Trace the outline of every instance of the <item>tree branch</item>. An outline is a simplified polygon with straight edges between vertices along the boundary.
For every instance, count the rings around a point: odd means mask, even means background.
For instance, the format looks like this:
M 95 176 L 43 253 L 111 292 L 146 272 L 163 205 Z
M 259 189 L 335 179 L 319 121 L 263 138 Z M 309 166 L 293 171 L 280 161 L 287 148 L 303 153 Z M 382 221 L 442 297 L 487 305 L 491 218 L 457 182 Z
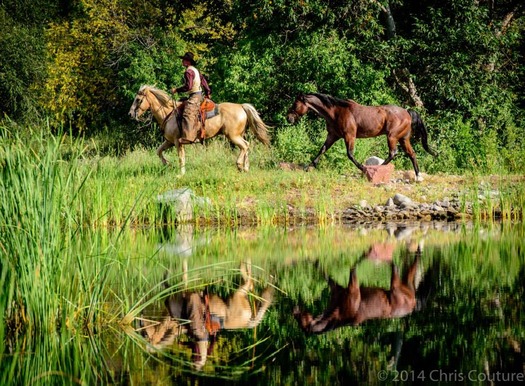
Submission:
M 393 69 L 393 72 L 396 82 L 409 96 L 411 100 L 415 107 L 420 107 L 420 108 L 424 107 L 424 104 L 417 92 L 417 89 L 412 79 L 409 70 L 404 68 L 400 70 Z

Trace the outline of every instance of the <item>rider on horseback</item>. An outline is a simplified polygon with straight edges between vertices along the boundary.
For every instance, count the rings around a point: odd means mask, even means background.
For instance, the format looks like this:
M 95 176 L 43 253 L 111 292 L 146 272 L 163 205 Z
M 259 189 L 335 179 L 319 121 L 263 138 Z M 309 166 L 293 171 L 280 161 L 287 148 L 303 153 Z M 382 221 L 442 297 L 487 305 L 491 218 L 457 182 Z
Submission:
M 195 66 L 194 53 L 188 52 L 181 56 L 182 61 L 182 65 L 187 68 L 184 74 L 184 85 L 171 89 L 172 94 L 179 93 L 188 92 L 189 94 L 183 114 L 182 125 L 182 134 L 179 140 L 181 144 L 193 144 L 197 139 L 200 125 L 198 115 L 199 117 L 200 107 L 204 97 L 211 98 L 211 90 L 206 79 Z M 204 138 L 204 126 L 201 129 L 200 139 Z

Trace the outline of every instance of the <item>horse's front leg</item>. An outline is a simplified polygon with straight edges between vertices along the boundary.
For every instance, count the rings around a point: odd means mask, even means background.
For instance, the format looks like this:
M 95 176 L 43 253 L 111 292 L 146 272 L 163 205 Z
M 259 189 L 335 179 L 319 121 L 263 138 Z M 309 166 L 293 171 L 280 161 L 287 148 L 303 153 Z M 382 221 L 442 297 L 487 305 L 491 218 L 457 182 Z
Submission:
M 180 171 L 180 176 L 182 176 L 186 173 L 185 164 L 185 150 L 183 145 L 179 143 L 177 143 L 177 148 L 179 161 Z
M 363 171 L 364 169 L 363 165 L 358 162 L 355 158 L 353 152 L 354 152 L 355 136 L 346 136 L 345 138 L 345 142 L 347 150 L 347 154 L 348 158 L 352 161 L 359 170 Z
M 316 168 L 319 162 L 320 158 L 339 138 L 339 137 L 331 133 L 329 133 L 324 143 L 316 156 L 311 162 L 305 169 L 308 170 L 310 166 Z
M 156 152 L 159 157 L 164 165 L 167 165 L 168 162 L 163 155 L 163 152 L 168 149 L 175 145 L 172 144 L 172 143 L 166 140 L 158 147 L 158 148 Z
M 388 137 L 387 139 L 389 150 L 389 155 L 384 161 L 381 165 L 385 165 L 389 163 L 393 160 L 397 153 L 397 139 Z

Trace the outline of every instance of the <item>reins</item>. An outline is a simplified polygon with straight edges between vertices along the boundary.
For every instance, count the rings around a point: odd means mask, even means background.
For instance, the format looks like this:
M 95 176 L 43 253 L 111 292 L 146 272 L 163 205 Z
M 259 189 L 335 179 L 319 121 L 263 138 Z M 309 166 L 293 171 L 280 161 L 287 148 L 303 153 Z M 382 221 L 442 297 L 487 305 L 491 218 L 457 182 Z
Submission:
M 160 126 L 161 130 L 164 131 L 165 126 L 168 120 L 174 112 L 175 112 L 175 117 L 177 114 L 177 112 L 174 111 L 178 108 L 174 107 L 166 116 Z
M 174 114 L 176 118 L 178 114 L 177 109 L 177 101 L 173 99 L 170 94 L 170 100 L 172 101 L 173 105 L 173 109 L 169 112 L 167 113 L 162 122 L 160 126 L 161 131 L 164 131 L 166 124 L 169 119 L 173 114 Z M 166 108 L 157 98 L 157 100 L 159 103 L 159 107 L 156 111 L 151 110 L 153 114 L 157 113 L 161 108 L 164 113 Z

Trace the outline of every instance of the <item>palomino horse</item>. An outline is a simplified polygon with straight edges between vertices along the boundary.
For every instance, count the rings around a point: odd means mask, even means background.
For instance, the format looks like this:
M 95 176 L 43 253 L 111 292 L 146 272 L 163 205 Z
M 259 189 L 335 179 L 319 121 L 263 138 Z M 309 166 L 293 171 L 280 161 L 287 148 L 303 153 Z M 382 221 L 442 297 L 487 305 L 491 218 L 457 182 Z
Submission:
M 294 316 L 303 330 L 308 333 L 321 333 L 347 325 L 358 325 L 369 319 L 380 318 L 398 318 L 409 314 L 415 309 L 417 304 L 415 279 L 420 257 L 418 252 L 415 259 L 402 280 L 393 262 L 391 263 L 392 269 L 390 290 L 386 290 L 382 288 L 372 287 L 363 287 L 359 285 L 355 266 L 351 269 L 349 281 L 347 287 L 340 286 L 329 277 L 328 282 L 330 289 L 330 299 L 328 307 L 322 314 L 314 318 L 310 312 L 301 311 L 298 306 L 294 310 Z M 373 257 L 369 255 L 377 252 L 378 248 L 373 246 L 366 257 Z
M 173 345 L 175 339 L 183 333 L 188 334 L 192 340 L 190 344 L 193 352 L 193 357 L 195 368 L 200 369 L 204 366 L 207 356 L 211 354 L 218 330 L 248 329 L 258 327 L 273 300 L 273 287 L 267 286 L 263 291 L 260 296 L 256 296 L 257 300 L 253 312 L 249 297 L 253 295 L 254 286 L 251 269 L 251 262 L 241 264 L 240 270 L 243 280 L 242 284 L 228 299 L 223 299 L 217 295 L 186 290 L 175 294 L 165 300 L 167 314 L 161 322 L 141 320 L 141 332 L 152 349 L 157 350 Z M 183 281 L 187 284 L 187 263 L 184 263 Z
M 249 165 L 248 157 L 249 143 L 243 138 L 247 125 L 251 128 L 257 138 L 265 145 L 269 145 L 268 126 L 263 122 L 255 108 L 250 104 L 238 104 L 225 102 L 218 105 L 219 114 L 212 118 L 207 119 L 205 125 L 205 138 L 212 138 L 219 134 L 223 134 L 234 144 L 240 148 L 240 152 L 237 162 L 237 166 L 240 171 L 249 171 Z M 181 175 L 185 174 L 185 154 L 183 146 L 179 142 L 181 132 L 177 118 L 178 108 L 183 102 L 175 101 L 164 91 L 152 86 L 142 85 L 137 93 L 130 109 L 129 114 L 132 118 L 137 119 L 147 110 L 151 110 L 161 129 L 165 140 L 157 149 L 157 153 L 163 163 L 168 164 L 163 155 L 163 151 L 175 146 L 177 147 Z
M 386 134 L 389 150 L 389 156 L 382 164 L 387 164 L 393 159 L 397 152 L 397 144 L 399 143 L 412 162 L 415 171 L 416 181 L 422 181 L 419 171 L 415 153 L 410 143 L 410 138 L 412 134 L 420 136 L 425 150 L 431 154 L 436 155 L 430 149 L 427 142 L 427 132 L 421 118 L 417 112 L 392 105 L 374 106 L 363 106 L 352 100 L 345 100 L 322 94 L 315 93 L 298 95 L 288 112 L 287 119 L 293 125 L 299 118 L 311 110 L 326 120 L 328 135 L 318 154 L 311 162 L 311 166 L 316 167 L 322 154 L 326 152 L 337 140 L 343 138 L 346 144 L 348 158 L 361 170 L 365 170 L 363 166 L 353 157 L 355 138 L 368 138 Z

